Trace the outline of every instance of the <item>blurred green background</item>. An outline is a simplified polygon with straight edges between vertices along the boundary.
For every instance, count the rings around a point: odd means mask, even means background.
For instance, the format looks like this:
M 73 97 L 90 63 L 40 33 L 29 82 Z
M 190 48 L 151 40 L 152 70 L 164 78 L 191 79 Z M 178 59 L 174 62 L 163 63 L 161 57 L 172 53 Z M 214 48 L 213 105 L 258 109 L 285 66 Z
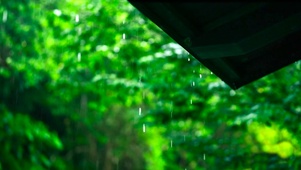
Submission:
M 45 0 L 18 0 L 10 1 L 0 0 L 0 7 L 0 146 L 0 170 L 41 170 L 45 169 L 64 170 L 84 170 L 88 169 L 119 170 L 162 170 L 243 169 L 247 170 L 270 169 L 301 169 L 301 135 L 301 104 L 301 85 L 300 62 L 295 63 L 246 86 L 234 91 L 195 59 L 125 0 Z

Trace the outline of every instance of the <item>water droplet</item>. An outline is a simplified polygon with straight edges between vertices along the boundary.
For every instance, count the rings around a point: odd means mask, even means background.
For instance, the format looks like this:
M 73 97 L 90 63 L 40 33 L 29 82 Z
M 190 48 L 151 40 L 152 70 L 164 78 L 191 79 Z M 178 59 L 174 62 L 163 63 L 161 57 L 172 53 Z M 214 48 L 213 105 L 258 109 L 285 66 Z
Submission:
M 122 23 L 125 24 L 125 20 L 124 19 Z
M 139 116 L 141 116 L 141 115 L 142 110 L 140 106 L 139 111 Z
M 203 159 L 205 160 L 206 159 L 206 155 L 204 153 L 203 155 Z
M 195 82 L 193 80 L 192 85 L 193 86 L 195 86 Z
M 75 17 L 75 22 L 79 22 L 79 15 L 77 13 Z
M 170 144 L 171 149 L 173 145 L 173 141 L 171 139 Z
M 191 105 L 192 103 L 192 98 L 190 101 Z
M 210 72 L 210 74 L 213 74 L 213 72 Z
M 2 19 L 4 24 L 7 20 L 8 14 L 8 12 L 6 10 L 3 12 L 3 18 Z
M 193 73 L 195 73 L 195 70 L 193 70 Z
M 146 130 L 146 126 L 147 125 L 143 124 L 143 131 L 145 134 Z
M 122 39 L 125 39 L 126 37 L 125 33 L 122 34 Z
M 190 61 L 190 58 L 188 58 L 188 61 Z
M 202 74 L 198 75 L 201 77 L 199 78 L 202 78 Z
M 79 63 L 81 60 L 81 53 L 78 53 L 77 58 Z

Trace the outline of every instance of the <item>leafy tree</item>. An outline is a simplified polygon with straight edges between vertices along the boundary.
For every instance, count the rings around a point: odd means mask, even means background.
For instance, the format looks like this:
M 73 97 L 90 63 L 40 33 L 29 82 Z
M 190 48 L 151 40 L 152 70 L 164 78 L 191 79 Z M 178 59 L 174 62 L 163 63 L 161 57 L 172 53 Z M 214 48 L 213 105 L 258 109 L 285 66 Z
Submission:
M 295 63 L 238 90 L 234 91 L 207 69 L 140 13 L 126 1 L 25 1 L 1 2 L 0 9 L 2 20 L 0 27 L 0 78 L 1 122 L 0 142 L 4 148 L 0 152 L 0 169 L 170 169 L 300 169 L 300 128 L 298 124 L 300 117 L 300 74 L 300 62 Z

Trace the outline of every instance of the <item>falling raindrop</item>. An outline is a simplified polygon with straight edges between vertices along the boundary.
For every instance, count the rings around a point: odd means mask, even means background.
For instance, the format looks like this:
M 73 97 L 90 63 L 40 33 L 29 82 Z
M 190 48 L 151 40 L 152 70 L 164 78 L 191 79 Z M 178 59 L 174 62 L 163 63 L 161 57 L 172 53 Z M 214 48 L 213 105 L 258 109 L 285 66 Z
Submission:
M 145 134 L 146 131 L 146 127 L 144 123 L 143 125 L 143 131 Z
M 193 73 L 195 73 L 195 70 L 193 70 Z
M 190 101 L 191 105 L 192 103 L 192 98 Z
M 192 85 L 193 86 L 195 86 L 195 82 L 193 80 Z
M 190 61 L 190 58 L 188 56 L 188 61 Z
M 125 40 L 126 36 L 124 32 L 122 35 L 122 39 Z
M 8 14 L 8 12 L 6 10 L 3 12 L 3 18 L 2 19 L 4 24 L 7 20 Z
M 79 22 L 79 15 L 77 13 L 75 17 L 75 22 Z
M 202 78 L 202 74 L 198 75 L 201 77 L 199 78 Z
M 203 155 L 203 159 L 205 160 L 206 159 L 206 155 L 204 153 Z
M 173 142 L 171 139 L 170 144 L 170 145 L 172 149 Z
M 81 60 L 81 53 L 78 53 L 77 58 L 79 63 Z
M 142 113 L 141 107 L 139 107 L 139 116 L 141 116 L 141 111 Z

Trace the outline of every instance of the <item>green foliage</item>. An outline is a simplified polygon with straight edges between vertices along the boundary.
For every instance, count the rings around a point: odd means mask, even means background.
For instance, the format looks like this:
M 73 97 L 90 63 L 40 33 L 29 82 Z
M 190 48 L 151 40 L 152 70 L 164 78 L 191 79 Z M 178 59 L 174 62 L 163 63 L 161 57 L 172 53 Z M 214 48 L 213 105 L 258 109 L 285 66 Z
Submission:
M 1 1 L 0 14 L 0 72 L 1 129 L 0 140 L 3 148 L 0 152 L 0 169 L 176 169 L 300 169 L 300 112 L 300 62 L 295 63 L 238 90 L 232 90 L 152 23 L 124 0 L 120 1 L 23 1 Z
M 61 141 L 55 133 L 49 131 L 42 122 L 38 122 L 31 119 L 28 115 L 20 114 L 13 114 L 9 112 L 2 106 L 0 120 L 1 118 L 0 128 L 3 130 L 0 134 L 0 143 L 2 147 L 0 154 L 1 159 L 0 162 L 1 166 L 5 169 L 60 169 L 64 169 L 64 164 L 63 160 L 59 157 L 57 157 L 58 151 L 63 149 L 63 145 Z

